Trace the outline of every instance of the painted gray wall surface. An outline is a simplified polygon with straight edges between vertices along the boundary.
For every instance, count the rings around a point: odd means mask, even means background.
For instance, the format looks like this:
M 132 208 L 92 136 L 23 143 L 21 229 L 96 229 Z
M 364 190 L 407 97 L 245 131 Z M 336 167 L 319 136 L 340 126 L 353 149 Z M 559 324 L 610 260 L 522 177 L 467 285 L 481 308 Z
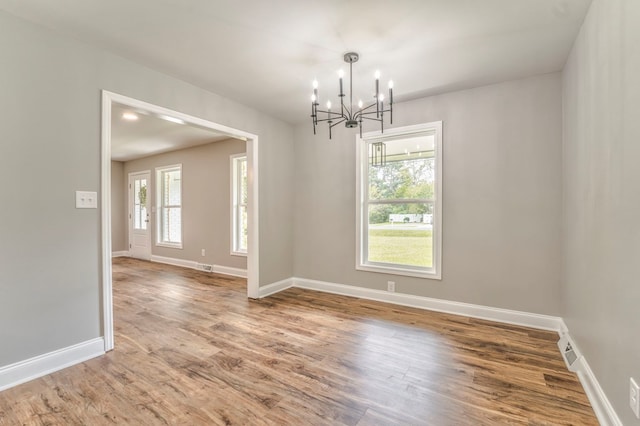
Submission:
M 124 173 L 128 182 L 128 173 L 150 170 L 151 174 L 151 206 L 157 206 L 155 168 L 178 164 L 182 164 L 182 178 L 183 204 L 182 208 L 183 238 L 183 249 L 156 246 L 157 217 L 154 213 L 150 214 L 152 238 L 152 254 L 154 255 L 237 268 L 247 269 L 247 257 L 231 255 L 231 213 L 230 155 L 244 153 L 246 149 L 246 142 L 235 139 L 229 139 L 223 141 L 181 150 L 156 155 L 124 163 Z M 206 257 L 201 257 L 201 249 L 206 249 Z
M 355 271 L 355 133 L 338 127 L 329 141 L 324 128 L 314 138 L 309 122 L 296 127 L 295 162 L 295 222 L 294 245 L 295 273 L 297 277 L 340 283 L 382 290 L 388 280 L 396 281 L 396 292 L 546 314 L 559 315 L 559 304 L 561 209 L 561 155 L 562 133 L 561 75 L 556 73 L 401 103 L 394 110 L 394 127 L 443 120 L 443 132 L 443 260 L 441 281 Z
M 252 109 L 181 81 L 22 20 L 0 11 L 0 50 L 2 58 L 0 78 L 0 176 L 3 182 L 14 182 L 21 176 L 29 180 L 27 185 L 1 185 L 0 200 L 16 208 L 3 209 L 0 233 L 0 367 L 101 336 L 100 210 L 74 209 L 74 191 L 79 190 L 100 190 L 100 146 L 101 88 L 259 135 L 260 153 L 260 283 L 264 285 L 292 276 L 292 198 L 293 130 L 291 126 Z
M 127 207 L 127 200 L 124 190 L 125 186 L 124 167 L 124 163 L 119 161 L 111 161 L 111 223 L 112 245 L 112 252 L 124 251 L 128 250 L 127 237 L 127 218 L 125 214 Z
M 564 214 L 563 315 L 571 333 L 624 425 L 640 424 L 629 408 L 629 376 L 640 380 L 640 275 L 637 268 L 640 254 L 640 108 L 640 2 L 633 0 L 594 0 L 566 65 L 563 76 L 564 128 Z

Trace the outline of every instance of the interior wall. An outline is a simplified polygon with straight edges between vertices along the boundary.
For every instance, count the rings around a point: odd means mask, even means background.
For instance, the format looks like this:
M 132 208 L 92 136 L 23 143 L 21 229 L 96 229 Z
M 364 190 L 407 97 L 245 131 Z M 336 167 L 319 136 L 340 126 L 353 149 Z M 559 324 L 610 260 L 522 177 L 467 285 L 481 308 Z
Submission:
M 112 246 L 112 252 L 128 251 L 127 234 L 127 216 L 122 213 L 127 210 L 125 190 L 124 163 L 119 161 L 111 161 L 111 224 Z
M 555 73 L 400 103 L 394 106 L 394 127 L 443 120 L 443 248 L 441 281 L 367 272 L 356 270 L 355 132 L 342 127 L 334 129 L 333 139 L 329 140 L 324 126 L 315 137 L 308 122 L 297 126 L 295 136 L 295 223 L 294 244 L 295 276 L 386 291 L 387 280 L 396 281 L 396 292 L 552 315 L 560 314 L 559 302 L 561 211 L 561 150 L 562 134 L 561 74 Z
M 640 424 L 629 408 L 629 376 L 640 382 L 640 331 L 638 268 L 640 253 L 640 84 L 640 2 L 633 0 L 594 0 L 568 60 L 563 74 L 564 130 L 564 215 L 563 238 L 564 244 L 563 315 L 571 333 L 624 425 Z
M 96 338 L 102 335 L 100 209 L 75 209 L 75 190 L 100 191 L 101 90 L 107 90 L 245 131 L 259 136 L 260 244 L 260 285 L 269 284 L 292 276 L 292 196 L 293 130 L 291 126 L 253 109 L 60 34 L 0 11 L 0 51 L 2 55 L 0 78 L 0 175 L 5 183 L 15 181 L 17 176 L 23 176 L 27 185 L 1 185 L 0 198 L 8 205 L 20 207 L 4 210 L 0 243 L 0 340 L 0 367 Z
M 129 173 L 149 170 L 151 174 L 150 201 L 152 207 L 157 205 L 155 168 L 178 164 L 182 164 L 182 199 L 183 249 L 156 246 L 157 218 L 155 213 L 150 214 L 151 241 L 152 255 L 167 257 L 243 269 L 247 269 L 247 257 L 231 255 L 231 209 L 230 155 L 246 152 L 246 141 L 234 139 L 226 140 L 129 161 L 124 163 L 124 173 L 127 183 Z M 205 249 L 206 256 L 201 256 L 201 249 Z M 124 209 L 126 215 L 128 203 Z

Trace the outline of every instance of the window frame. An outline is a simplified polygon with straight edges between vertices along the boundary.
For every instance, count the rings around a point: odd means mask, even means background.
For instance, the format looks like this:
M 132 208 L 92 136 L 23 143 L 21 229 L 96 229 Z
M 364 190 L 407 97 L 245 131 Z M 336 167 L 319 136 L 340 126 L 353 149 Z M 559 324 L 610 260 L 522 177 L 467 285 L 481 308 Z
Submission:
M 442 171 L 442 120 L 428 123 L 394 128 L 389 130 L 363 133 L 362 138 L 356 134 L 356 266 L 356 270 L 430 279 L 441 280 L 442 274 Z M 434 155 L 435 179 L 434 190 L 432 230 L 433 264 L 431 268 L 412 267 L 407 265 L 372 262 L 367 261 L 368 243 L 369 207 L 368 199 L 369 195 L 368 171 L 369 163 L 369 147 L 372 142 L 383 142 L 405 136 L 409 137 L 435 131 Z
M 170 165 L 155 168 L 156 190 L 156 237 L 155 242 L 156 246 L 179 249 L 183 248 L 184 239 L 183 214 L 183 197 L 184 193 L 183 188 L 183 182 L 182 163 L 178 164 Z M 162 213 L 164 208 L 180 208 L 180 214 L 181 218 L 180 225 L 180 242 L 163 241 L 162 238 L 164 226 Z M 180 173 L 180 205 L 163 206 L 163 193 L 164 183 L 163 174 L 169 172 L 176 171 L 177 169 Z
M 242 233 L 240 228 L 241 224 L 241 211 L 240 207 L 244 205 L 248 215 L 248 199 L 246 204 L 239 203 L 241 191 L 241 184 L 242 180 L 240 174 L 241 169 L 238 164 L 243 161 L 246 165 L 245 168 L 248 174 L 248 158 L 246 153 L 239 153 L 230 156 L 231 213 L 231 230 L 230 234 L 231 242 L 230 246 L 231 250 L 231 255 L 247 257 L 248 247 L 243 250 L 241 247 L 241 237 Z M 248 175 L 247 177 L 247 186 L 248 184 Z M 246 225 L 248 226 L 248 219 Z

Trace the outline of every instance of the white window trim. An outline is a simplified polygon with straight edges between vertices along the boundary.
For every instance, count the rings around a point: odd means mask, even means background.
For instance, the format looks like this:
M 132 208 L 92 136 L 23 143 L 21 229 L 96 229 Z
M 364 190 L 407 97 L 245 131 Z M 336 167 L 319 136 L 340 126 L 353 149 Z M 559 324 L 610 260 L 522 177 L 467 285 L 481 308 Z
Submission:
M 235 154 L 230 156 L 230 181 L 231 189 L 230 193 L 231 199 L 231 226 L 230 239 L 231 243 L 230 245 L 231 249 L 230 254 L 236 256 L 247 257 L 247 250 L 237 250 L 238 245 L 238 209 L 237 209 L 239 190 L 238 192 L 239 180 L 239 168 L 236 168 L 236 162 L 241 159 L 248 160 L 245 152 L 240 154 Z
M 183 221 L 181 220 L 180 232 L 181 238 L 181 243 L 174 243 L 161 241 L 162 231 L 162 217 L 161 219 L 162 211 L 162 184 L 160 180 L 160 176 L 162 172 L 170 171 L 178 169 L 180 172 L 180 196 L 181 202 L 180 206 L 181 212 L 181 219 L 184 219 L 183 200 L 183 185 L 184 177 L 182 171 L 182 164 L 169 165 L 155 168 L 156 198 L 156 239 L 155 246 L 178 249 L 182 249 L 183 247 L 184 238 Z
M 428 123 L 390 129 L 382 133 L 378 131 L 365 133 L 361 139 L 358 134 L 356 138 L 356 266 L 357 270 L 440 280 L 442 276 L 442 163 L 442 121 Z M 425 132 L 428 131 L 435 131 L 435 177 L 433 227 L 433 240 L 432 245 L 434 252 L 433 267 L 426 270 L 392 264 L 387 265 L 378 263 L 373 264 L 364 262 L 366 251 L 366 239 L 363 238 L 364 224 L 368 222 L 368 213 L 364 210 L 368 189 L 368 179 L 362 179 L 368 175 L 368 141 Z

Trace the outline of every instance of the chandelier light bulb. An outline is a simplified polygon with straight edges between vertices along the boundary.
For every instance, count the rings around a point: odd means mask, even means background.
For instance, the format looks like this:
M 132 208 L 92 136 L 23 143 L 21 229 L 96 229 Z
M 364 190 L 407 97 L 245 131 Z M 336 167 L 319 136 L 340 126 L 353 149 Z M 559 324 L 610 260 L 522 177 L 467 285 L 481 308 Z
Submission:
M 384 100 L 384 94 L 379 94 L 378 98 L 380 102 L 383 102 Z
M 344 76 L 344 70 L 341 69 L 337 71 L 338 76 L 341 80 Z
M 311 101 L 314 102 L 317 100 L 316 96 L 317 95 L 313 94 L 311 96 Z
M 313 80 L 312 85 L 313 89 L 317 89 L 318 87 L 318 82 L 317 80 Z
M 393 81 L 391 79 L 388 83 L 388 87 L 389 89 L 393 89 L 394 85 Z
M 327 101 L 327 105 L 326 103 L 327 109 L 331 109 L 331 101 Z
M 378 80 L 380 78 L 381 74 L 379 70 L 376 70 L 374 74 L 375 79 Z
M 361 100 L 359 100 L 358 105 L 359 109 L 362 109 L 363 105 L 363 101 Z

